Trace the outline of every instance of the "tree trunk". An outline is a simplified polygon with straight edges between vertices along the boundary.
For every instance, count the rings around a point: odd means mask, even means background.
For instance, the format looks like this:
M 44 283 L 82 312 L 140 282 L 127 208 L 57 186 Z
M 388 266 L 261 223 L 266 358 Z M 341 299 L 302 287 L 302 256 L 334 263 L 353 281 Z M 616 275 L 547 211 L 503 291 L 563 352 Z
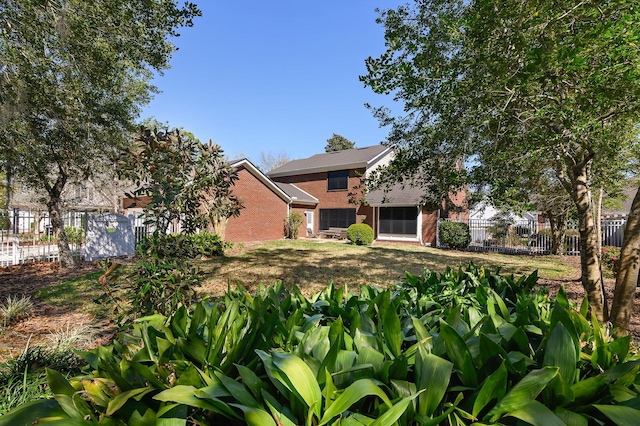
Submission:
M 556 255 L 560 255 L 564 253 L 565 249 L 566 232 L 567 220 L 567 214 L 559 215 L 554 215 L 550 212 L 545 213 L 549 219 L 550 226 L 551 230 L 552 246 L 552 254 Z
M 573 169 L 572 190 L 571 195 L 577 209 L 579 221 L 581 269 L 581 275 L 582 283 L 588 298 L 592 313 L 596 315 L 597 319 L 602 322 L 606 319 L 606 303 L 600 271 L 599 256 L 597 249 L 597 236 L 595 230 L 595 226 L 589 191 L 587 185 L 587 162 L 576 165 Z
M 228 218 L 217 217 L 214 219 L 212 218 L 209 223 L 209 227 L 208 232 L 214 235 L 218 235 L 221 240 L 225 240 L 226 228 L 228 222 Z
M 64 224 L 62 215 L 59 204 L 60 200 L 50 200 L 48 206 L 51 223 L 53 227 L 53 231 L 57 238 L 57 242 L 58 248 L 60 265 L 64 268 L 68 268 L 75 267 L 77 262 L 73 257 L 69 245 L 68 238 L 64 229 Z
M 64 230 L 64 223 L 60 207 L 61 201 L 61 195 L 67 180 L 67 174 L 60 170 L 60 174 L 52 186 L 47 185 L 47 190 L 49 197 L 47 205 L 54 234 L 57 238 L 59 258 L 60 265 L 64 268 L 76 267 L 77 262 L 73 257 L 69 245 L 68 238 Z
M 602 256 L 602 205 L 604 192 L 604 188 L 600 188 L 598 193 L 598 197 L 595 212 L 595 219 L 597 239 L 597 249 L 600 260 L 601 260 Z
M 623 330 L 628 330 L 638 279 L 638 262 L 640 246 L 640 188 L 634 198 L 625 228 L 622 248 L 620 258 L 618 261 L 618 270 L 610 319 L 613 324 Z

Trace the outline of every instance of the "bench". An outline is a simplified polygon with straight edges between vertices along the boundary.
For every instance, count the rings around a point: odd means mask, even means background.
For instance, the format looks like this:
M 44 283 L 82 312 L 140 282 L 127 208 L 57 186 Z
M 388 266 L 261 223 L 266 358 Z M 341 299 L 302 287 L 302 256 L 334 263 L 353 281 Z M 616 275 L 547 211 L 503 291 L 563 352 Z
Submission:
M 321 230 L 319 233 L 322 237 L 329 238 L 346 239 L 347 228 L 343 228 L 331 227 L 327 230 Z

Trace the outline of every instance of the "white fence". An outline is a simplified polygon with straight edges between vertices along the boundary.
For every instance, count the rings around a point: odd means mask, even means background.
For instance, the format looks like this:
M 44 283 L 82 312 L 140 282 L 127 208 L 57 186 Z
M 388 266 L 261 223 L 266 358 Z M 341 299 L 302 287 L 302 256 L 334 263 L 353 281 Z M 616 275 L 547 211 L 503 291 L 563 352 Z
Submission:
M 467 249 L 477 251 L 490 251 L 506 253 L 549 254 L 552 249 L 552 239 L 549 222 L 541 223 L 534 221 L 512 221 L 490 220 L 473 220 L 461 221 L 468 225 L 472 241 Z M 601 223 L 602 229 L 602 246 L 614 246 L 621 247 L 626 219 L 603 219 Z M 579 235 L 577 225 L 568 226 L 565 242 L 564 254 L 571 255 L 580 255 Z M 438 223 L 438 235 L 437 246 L 440 247 L 439 228 L 441 223 L 448 220 L 440 219 Z
M 43 261 L 57 261 L 59 258 L 57 241 L 54 235 L 48 212 L 14 209 L 8 213 L 0 213 L 0 267 Z M 83 258 L 83 247 L 88 215 L 99 214 L 92 212 L 69 211 L 63 214 L 63 219 L 65 230 L 70 241 L 70 248 L 73 255 L 79 258 Z M 154 229 L 151 225 L 145 224 L 145 217 L 141 214 L 129 214 L 129 218 L 133 227 L 136 243 L 153 233 Z M 168 233 L 181 232 L 180 222 L 175 222 L 168 228 Z

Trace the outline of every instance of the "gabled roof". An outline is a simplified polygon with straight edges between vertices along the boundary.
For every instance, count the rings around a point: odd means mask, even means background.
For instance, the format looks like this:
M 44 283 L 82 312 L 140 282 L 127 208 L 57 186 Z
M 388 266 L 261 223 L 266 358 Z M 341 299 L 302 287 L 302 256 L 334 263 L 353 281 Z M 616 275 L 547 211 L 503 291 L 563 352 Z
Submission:
M 376 145 L 374 146 L 317 154 L 308 158 L 295 160 L 289 162 L 269 172 L 268 174 L 270 178 L 314 173 L 327 171 L 360 168 L 365 168 L 379 160 L 386 155 L 391 152 L 392 148 L 382 145 Z
M 247 159 L 241 159 L 230 163 L 230 166 L 237 169 L 238 168 L 243 167 L 266 186 L 287 203 L 291 203 L 292 199 L 289 195 L 280 188 L 270 179 L 255 166 Z
M 281 183 L 272 181 L 270 178 L 263 173 L 247 159 L 242 159 L 230 163 L 231 167 L 236 168 L 243 167 L 250 173 L 275 193 L 288 204 L 292 203 L 317 206 L 319 200 L 296 186 L 292 184 Z
M 299 188 L 293 184 L 274 182 L 280 189 L 291 197 L 292 203 L 310 205 L 316 206 L 319 202 L 318 199 L 307 192 Z

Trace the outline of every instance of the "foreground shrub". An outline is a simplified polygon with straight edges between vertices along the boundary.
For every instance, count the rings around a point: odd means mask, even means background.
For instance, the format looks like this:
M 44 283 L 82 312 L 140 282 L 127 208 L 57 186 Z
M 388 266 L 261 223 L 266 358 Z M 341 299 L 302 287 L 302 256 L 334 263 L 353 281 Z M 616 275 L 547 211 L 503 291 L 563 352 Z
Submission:
M 139 319 L 113 345 L 82 353 L 92 372 L 69 381 L 51 369 L 46 373 L 55 399 L 32 402 L 0 418 L 0 424 L 27 424 L 35 420 L 74 419 L 113 424 L 149 424 L 166 423 L 278 425 L 371 424 L 380 425 L 463 424 L 633 424 L 640 415 L 640 359 L 631 346 L 631 337 L 616 337 L 589 316 L 586 302 L 576 309 L 561 289 L 554 301 L 546 293 L 533 291 L 536 275 L 516 279 L 470 265 L 466 270 L 448 270 L 440 275 L 427 271 L 421 276 L 409 275 L 392 290 L 363 286 L 357 294 L 332 286 L 308 299 L 295 288 L 288 290 L 281 284 L 261 288 L 252 296 L 240 287 L 217 301 L 202 301 L 191 314 L 181 306 L 169 318 L 157 315 Z
M 363 245 L 367 246 L 372 244 L 374 237 L 373 229 L 367 224 L 360 223 L 358 224 L 353 224 L 348 227 L 346 235 L 348 240 L 353 244 L 359 245 Z
M 195 300 L 195 289 L 203 279 L 203 275 L 193 264 L 192 260 L 197 253 L 209 252 L 210 246 L 205 247 L 205 243 L 217 244 L 215 237 L 207 241 L 196 240 L 193 235 L 188 236 L 180 234 L 172 235 L 161 235 L 156 233 L 139 244 L 137 248 L 137 254 L 141 259 L 125 274 L 111 274 L 108 281 L 102 283 L 105 290 L 103 298 L 114 304 L 118 323 L 122 325 L 144 316 L 158 314 L 169 316 L 180 306 L 191 306 Z M 112 291 L 116 286 L 121 292 Z
M 441 246 L 453 249 L 466 249 L 469 245 L 471 241 L 471 237 L 468 224 L 458 222 L 441 222 L 438 227 L 439 231 L 439 242 Z
M 55 369 L 67 377 L 79 374 L 86 363 L 71 350 L 61 350 L 61 348 L 47 348 L 40 346 L 27 347 L 19 356 L 0 365 L 0 417 L 14 408 L 33 400 L 52 396 L 46 379 L 45 368 Z

